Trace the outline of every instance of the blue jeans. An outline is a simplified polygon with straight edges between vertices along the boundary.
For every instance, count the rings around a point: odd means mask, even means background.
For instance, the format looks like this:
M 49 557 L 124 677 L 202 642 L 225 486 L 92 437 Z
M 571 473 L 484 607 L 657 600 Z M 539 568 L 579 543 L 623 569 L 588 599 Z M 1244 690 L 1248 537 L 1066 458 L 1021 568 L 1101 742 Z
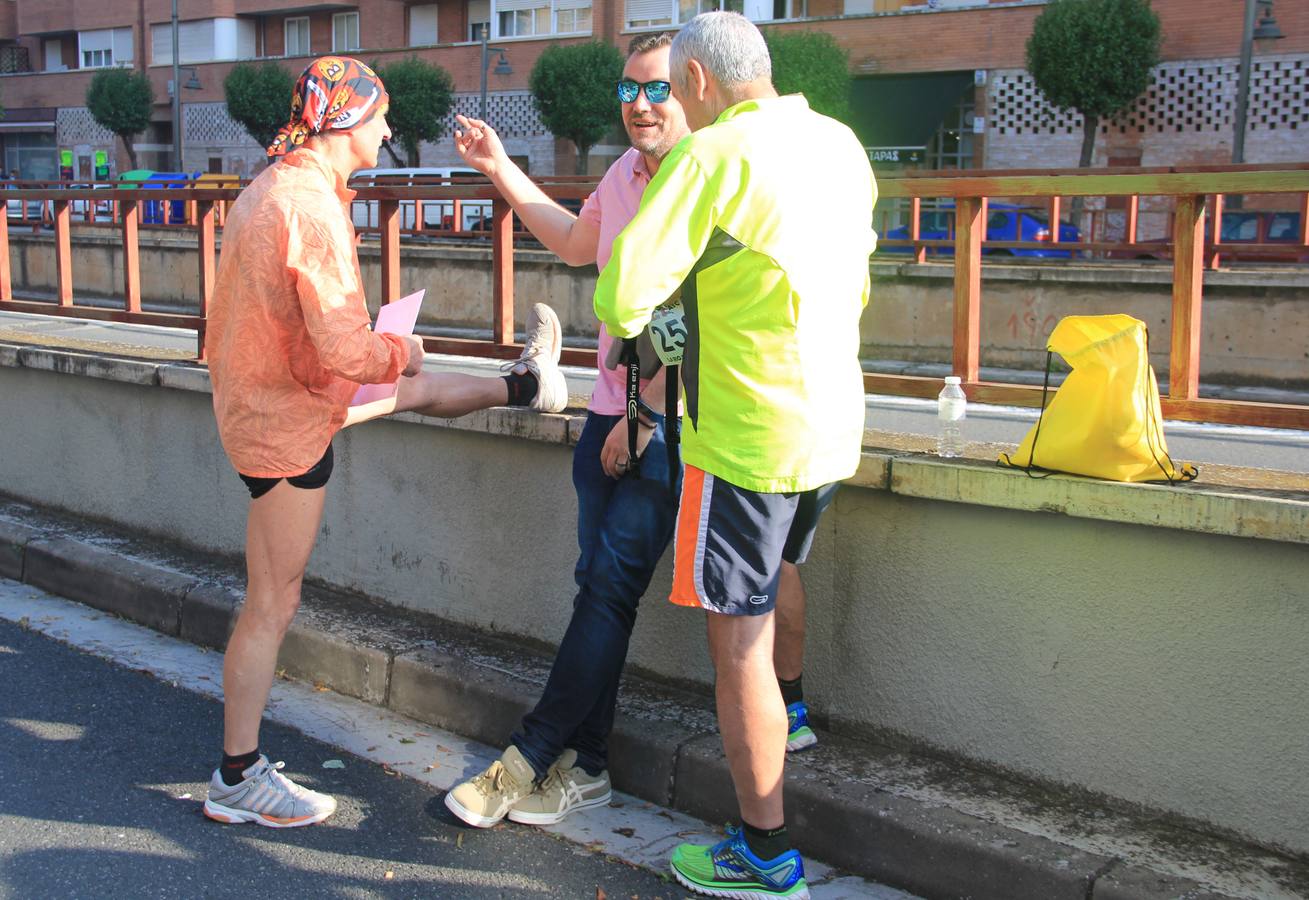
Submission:
M 511 739 L 541 778 L 566 747 L 577 751 L 579 765 L 593 775 L 607 768 L 607 739 L 613 723 L 619 682 L 640 600 L 673 533 L 678 499 L 668 486 L 668 461 L 663 422 L 659 423 L 641 458 L 641 475 L 612 479 L 601 468 L 600 452 L 611 429 L 624 417 L 590 413 L 574 453 L 573 478 L 578 498 L 578 537 L 580 552 L 575 573 L 578 589 L 571 618 L 540 700 Z

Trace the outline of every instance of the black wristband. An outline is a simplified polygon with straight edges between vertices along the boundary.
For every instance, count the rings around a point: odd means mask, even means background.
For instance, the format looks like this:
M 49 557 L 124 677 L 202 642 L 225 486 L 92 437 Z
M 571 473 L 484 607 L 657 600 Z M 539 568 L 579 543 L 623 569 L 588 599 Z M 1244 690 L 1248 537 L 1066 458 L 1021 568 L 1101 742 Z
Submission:
M 662 413 L 657 412 L 642 399 L 638 398 L 637 403 L 638 419 L 642 415 L 648 417 L 650 421 L 647 424 L 654 427 L 665 418 Z

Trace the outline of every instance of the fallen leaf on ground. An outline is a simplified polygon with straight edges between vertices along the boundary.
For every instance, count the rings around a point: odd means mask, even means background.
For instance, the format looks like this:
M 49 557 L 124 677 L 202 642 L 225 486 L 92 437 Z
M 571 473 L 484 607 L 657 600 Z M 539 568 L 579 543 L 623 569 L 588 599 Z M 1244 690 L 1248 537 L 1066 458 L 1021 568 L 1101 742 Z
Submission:
M 182 800 L 188 800 L 192 798 L 192 793 L 183 793 L 176 798 Z
M 393 769 L 387 764 L 382 764 L 382 770 L 385 775 L 392 776 L 398 776 L 399 773 Z
M 419 731 L 414 732 L 415 737 L 427 737 L 431 735 L 425 732 Z
M 457 834 L 456 843 L 456 848 L 462 848 L 463 838 L 463 833 L 461 832 Z
M 624 837 L 630 838 L 635 835 L 635 829 L 628 827 L 613 828 L 613 833 L 618 834 Z
M 372 752 L 378 749 L 376 745 L 368 747 L 367 747 L 365 752 Z
M 346 767 L 344 762 L 339 759 L 330 759 L 323 762 L 322 767 L 325 769 L 343 769 Z
M 330 689 L 321 682 L 314 682 L 314 690 L 320 692 L 326 692 Z
M 414 744 L 418 742 L 414 739 L 408 738 L 400 738 L 399 742 L 403 744 Z
M 384 874 L 384 880 L 392 880 L 394 877 L 394 872 L 391 870 L 387 870 Z

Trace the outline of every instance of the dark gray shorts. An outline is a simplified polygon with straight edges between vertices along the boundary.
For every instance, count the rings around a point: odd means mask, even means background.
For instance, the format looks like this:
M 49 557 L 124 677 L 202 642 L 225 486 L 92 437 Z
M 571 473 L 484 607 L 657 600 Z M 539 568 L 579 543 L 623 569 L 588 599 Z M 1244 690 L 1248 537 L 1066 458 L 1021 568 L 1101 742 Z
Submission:
M 730 615 L 762 615 L 774 610 L 782 561 L 802 564 L 808 555 L 821 515 L 834 498 L 839 482 L 802 492 L 764 493 L 745 490 L 689 465 L 685 468 L 675 544 L 675 568 L 671 602 Z

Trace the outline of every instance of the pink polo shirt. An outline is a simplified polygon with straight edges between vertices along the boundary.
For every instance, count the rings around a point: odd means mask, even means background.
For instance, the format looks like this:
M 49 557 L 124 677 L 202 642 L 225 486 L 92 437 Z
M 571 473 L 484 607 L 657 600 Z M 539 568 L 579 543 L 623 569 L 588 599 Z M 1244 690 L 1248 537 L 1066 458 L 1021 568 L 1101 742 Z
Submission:
M 610 166 L 595 190 L 587 199 L 578 217 L 598 224 L 597 267 L 602 270 L 610 258 L 613 241 L 638 211 L 644 190 L 651 180 L 644 159 L 636 149 L 631 148 Z M 626 408 L 626 375 L 620 370 L 606 369 L 604 363 L 613 341 L 602 324 L 599 330 L 598 359 L 598 375 L 589 406 L 590 411 L 607 415 L 623 415 Z M 645 388 L 649 381 L 643 381 L 641 387 Z

